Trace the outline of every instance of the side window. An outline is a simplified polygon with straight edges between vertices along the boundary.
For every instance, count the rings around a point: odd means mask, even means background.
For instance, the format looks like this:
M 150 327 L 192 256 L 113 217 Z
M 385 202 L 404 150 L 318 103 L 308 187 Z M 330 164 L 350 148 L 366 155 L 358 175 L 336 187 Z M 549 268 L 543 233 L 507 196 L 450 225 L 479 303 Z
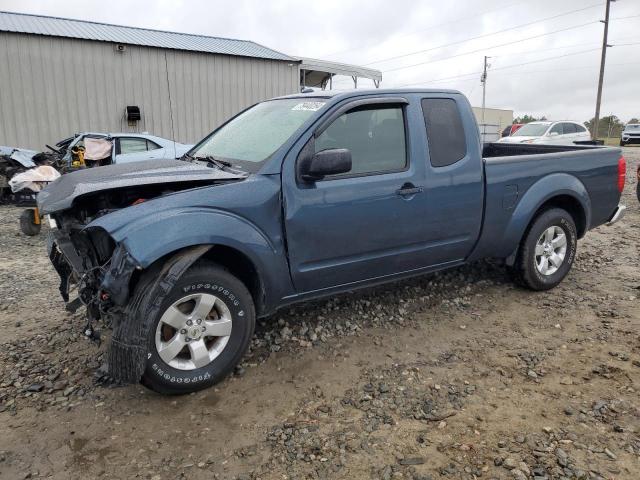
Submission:
M 149 151 L 158 149 L 162 148 L 161 146 L 150 140 L 146 140 L 147 146 L 147 150 L 149 150 Z
M 563 133 L 563 128 L 562 123 L 557 123 L 559 124 L 555 124 L 551 129 L 549 133 L 557 133 L 558 135 L 562 135 Z
M 351 152 L 352 160 L 352 169 L 348 175 L 356 174 L 379 173 L 402 170 L 407 166 L 404 117 L 403 108 L 396 106 L 366 106 L 352 109 L 339 117 L 315 140 L 315 153 L 328 149 L 345 148 Z
M 582 133 L 587 132 L 587 129 L 583 126 L 578 124 L 574 124 L 577 133 Z
M 574 134 L 577 132 L 575 124 L 566 122 L 568 123 L 563 123 L 563 133 L 566 134 Z
M 427 134 L 430 159 L 433 167 L 441 167 L 451 165 L 465 157 L 467 145 L 460 113 L 456 103 L 453 99 L 437 98 L 422 99 L 422 107 Z
M 120 150 L 119 154 L 126 154 L 143 152 L 147 150 L 147 140 L 142 138 L 119 138 Z

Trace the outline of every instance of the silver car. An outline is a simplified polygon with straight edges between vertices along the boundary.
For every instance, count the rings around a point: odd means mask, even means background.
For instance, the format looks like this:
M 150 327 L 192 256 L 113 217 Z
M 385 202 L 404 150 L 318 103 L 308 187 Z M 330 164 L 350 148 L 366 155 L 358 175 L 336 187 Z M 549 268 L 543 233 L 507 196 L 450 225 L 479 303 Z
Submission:
M 70 164 L 71 160 L 73 147 L 86 144 L 88 139 L 95 139 L 103 141 L 108 146 L 108 151 L 104 152 L 105 158 L 99 163 L 103 165 L 117 163 L 125 163 L 156 159 L 172 159 L 179 158 L 194 145 L 186 145 L 167 139 L 144 133 L 106 133 L 84 132 L 76 135 L 67 148 L 63 161 Z
M 588 141 L 591 137 L 586 127 L 581 123 L 574 121 L 535 121 L 524 125 L 510 136 L 504 137 L 497 141 L 500 143 L 525 143 L 563 145 L 572 145 L 577 141 Z

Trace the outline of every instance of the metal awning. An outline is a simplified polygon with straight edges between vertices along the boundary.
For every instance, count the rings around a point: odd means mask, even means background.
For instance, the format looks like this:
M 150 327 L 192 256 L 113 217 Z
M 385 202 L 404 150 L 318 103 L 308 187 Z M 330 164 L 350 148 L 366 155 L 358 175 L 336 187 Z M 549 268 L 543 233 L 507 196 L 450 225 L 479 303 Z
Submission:
M 305 57 L 297 57 L 301 61 L 300 70 L 300 81 L 301 87 L 318 87 L 324 89 L 328 86 L 332 88 L 332 80 L 333 76 L 338 75 L 350 76 L 354 83 L 354 88 L 357 88 L 357 84 L 358 78 L 364 78 L 372 80 L 376 88 L 378 88 L 382 79 L 382 72 L 374 69 L 353 65 L 311 58 Z

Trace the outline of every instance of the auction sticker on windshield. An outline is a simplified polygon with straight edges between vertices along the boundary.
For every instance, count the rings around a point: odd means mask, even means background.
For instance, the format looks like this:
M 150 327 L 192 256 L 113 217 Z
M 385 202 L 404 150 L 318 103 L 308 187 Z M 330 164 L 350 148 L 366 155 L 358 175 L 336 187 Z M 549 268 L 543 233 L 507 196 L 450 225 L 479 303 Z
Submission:
M 320 109 L 326 103 L 324 102 L 314 102 L 308 101 L 310 102 L 302 102 L 297 104 L 290 109 L 293 111 L 316 111 Z

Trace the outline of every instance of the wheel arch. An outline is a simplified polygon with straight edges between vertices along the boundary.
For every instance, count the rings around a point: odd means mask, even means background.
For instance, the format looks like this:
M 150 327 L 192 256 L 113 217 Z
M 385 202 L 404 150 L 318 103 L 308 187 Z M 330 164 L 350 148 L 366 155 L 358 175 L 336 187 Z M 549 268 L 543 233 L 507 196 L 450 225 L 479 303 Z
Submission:
M 574 176 L 567 174 L 553 174 L 541 179 L 529 188 L 517 206 L 503 237 L 504 246 L 511 245 L 512 251 L 507 257 L 507 264 L 512 265 L 518 252 L 522 241 L 526 236 L 533 223 L 538 216 L 551 208 L 562 208 L 570 214 L 574 221 L 578 238 L 582 238 L 589 229 L 591 205 L 589 195 L 584 185 Z
M 210 244 L 208 245 L 197 245 L 181 248 L 167 253 L 153 261 L 148 267 L 134 272 L 130 284 L 130 291 L 133 291 L 141 276 L 147 272 L 162 272 L 162 266 L 168 263 L 174 258 L 185 254 L 191 256 L 190 262 L 181 275 L 194 266 L 204 261 L 210 261 L 223 267 L 240 280 L 250 292 L 258 315 L 265 310 L 267 301 L 267 293 L 264 279 L 259 268 L 254 260 L 238 249 L 224 244 Z
M 573 196 L 566 194 L 562 194 L 550 198 L 538 207 L 538 208 L 534 213 L 522 237 L 524 237 L 535 220 L 546 211 L 553 208 L 559 208 L 564 210 L 571 215 L 576 226 L 577 237 L 580 239 L 586 234 L 587 229 L 587 216 L 583 205 Z

